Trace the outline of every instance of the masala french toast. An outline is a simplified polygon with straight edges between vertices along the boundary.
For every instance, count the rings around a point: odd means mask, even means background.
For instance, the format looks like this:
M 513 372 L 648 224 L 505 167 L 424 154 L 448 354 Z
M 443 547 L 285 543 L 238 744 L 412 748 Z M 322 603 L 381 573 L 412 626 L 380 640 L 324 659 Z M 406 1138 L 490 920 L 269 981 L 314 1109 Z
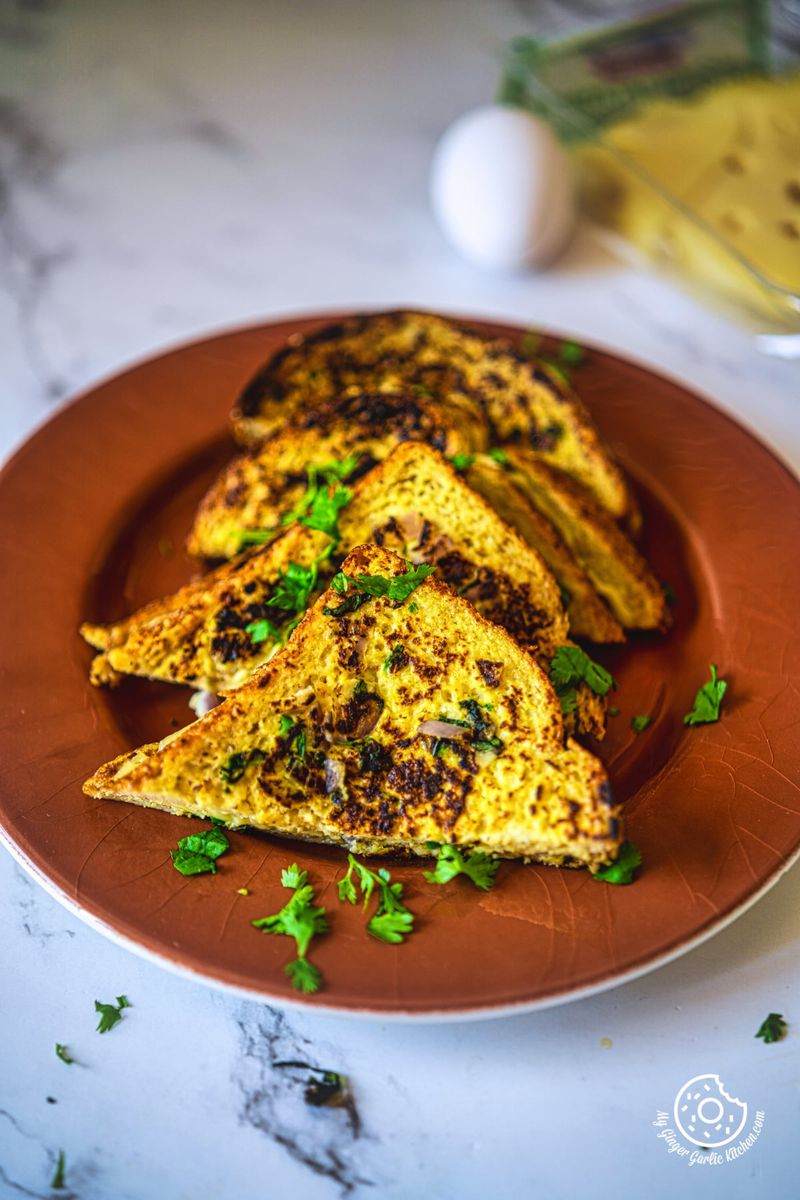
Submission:
M 111 626 L 83 625 L 81 635 L 103 652 L 94 659 L 90 674 L 95 684 L 114 683 L 125 673 L 220 693 L 239 686 L 274 653 L 302 612 L 324 586 L 349 547 L 372 540 L 416 562 L 435 564 L 438 576 L 471 602 L 484 617 L 499 624 L 547 667 L 559 646 L 568 642 L 568 624 L 557 585 L 541 558 L 475 494 L 437 451 L 420 443 L 405 443 L 353 487 L 351 499 L 338 513 L 338 546 L 326 534 L 299 524 L 290 525 L 278 538 Z M 605 730 L 605 700 L 582 683 L 577 690 L 577 706 L 568 723 L 571 730 L 603 737 Z
M 400 311 L 357 315 L 307 334 L 294 336 L 259 371 L 244 389 L 232 414 L 234 435 L 245 444 L 270 436 L 301 408 L 310 411 L 354 386 L 366 392 L 387 384 L 471 411 L 480 406 L 490 422 L 494 445 L 516 444 L 528 448 L 582 482 L 614 518 L 636 521 L 637 506 L 623 475 L 604 445 L 588 411 L 565 380 L 548 364 L 522 352 L 512 341 L 488 336 L 434 314 Z
M 484 498 L 499 516 L 516 531 L 542 558 L 558 583 L 572 635 L 600 644 L 625 642 L 624 630 L 595 588 L 585 571 L 551 523 L 538 511 L 511 480 L 506 468 L 488 455 L 475 455 L 463 474 L 471 488 Z
M 235 459 L 222 473 L 201 502 L 187 544 L 190 554 L 211 559 L 232 557 L 240 551 L 243 532 L 258 530 L 280 530 L 281 522 L 305 493 L 309 468 L 340 464 L 339 482 L 349 486 L 397 446 L 411 440 L 427 443 L 447 455 L 469 454 L 488 446 L 488 427 L 479 409 L 468 413 L 449 404 L 433 404 L 430 399 L 410 392 L 377 391 L 340 395 L 316 406 L 294 411 L 292 421 L 282 431 Z
M 101 651 L 92 661 L 89 678 L 96 685 L 116 685 L 124 675 L 132 675 L 217 693 L 234 688 L 246 681 L 257 667 L 269 659 L 316 595 L 330 571 L 328 561 L 331 544 L 327 534 L 301 526 L 292 526 L 267 546 L 251 550 L 170 595 L 150 603 L 123 620 L 107 625 L 84 623 L 79 632 L 89 644 Z
M 359 546 L 344 562 L 342 571 L 272 659 L 207 715 L 160 742 L 126 753 L 100 768 L 84 785 L 85 794 L 252 827 L 282 836 L 339 844 L 362 853 L 429 853 L 428 842 L 450 843 L 500 856 L 597 869 L 613 861 L 621 844 L 620 809 L 613 799 L 604 768 L 594 756 L 565 737 L 559 702 L 545 671 L 504 631 L 481 618 L 467 601 L 384 548 Z
M 644 558 L 629 539 L 583 487 L 527 450 L 508 450 L 510 479 L 556 529 L 621 624 L 627 629 L 665 629 L 671 620 L 663 589 Z

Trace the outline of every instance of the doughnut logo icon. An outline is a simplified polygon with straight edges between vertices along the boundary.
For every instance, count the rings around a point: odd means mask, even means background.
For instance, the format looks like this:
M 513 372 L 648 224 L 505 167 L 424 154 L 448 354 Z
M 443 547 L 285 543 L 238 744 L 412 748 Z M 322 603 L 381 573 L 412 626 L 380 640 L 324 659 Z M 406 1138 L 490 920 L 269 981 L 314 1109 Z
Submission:
M 740 1135 L 746 1123 L 748 1111 L 747 1104 L 728 1094 L 717 1074 L 702 1074 L 691 1079 L 681 1087 L 676 1097 L 673 1112 L 677 1128 L 687 1140 L 695 1145 L 710 1149 L 725 1146 Z

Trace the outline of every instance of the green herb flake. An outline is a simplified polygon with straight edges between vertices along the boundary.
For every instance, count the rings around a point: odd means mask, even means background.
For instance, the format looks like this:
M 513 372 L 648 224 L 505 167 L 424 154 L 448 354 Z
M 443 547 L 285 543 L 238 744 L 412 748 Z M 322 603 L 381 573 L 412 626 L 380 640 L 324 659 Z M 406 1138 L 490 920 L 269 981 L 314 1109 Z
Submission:
M 684 724 L 692 725 L 719 721 L 721 704 L 728 687 L 727 681 L 718 679 L 716 664 L 711 663 L 710 668 L 711 680 L 700 687 L 696 694 L 692 710 L 684 716 Z
M 509 457 L 506 451 L 498 447 L 494 447 L 487 450 L 487 456 L 494 460 L 498 464 L 502 466 L 507 466 L 511 463 Z
M 313 937 L 326 932 L 329 928 L 325 908 L 314 904 L 314 888 L 307 882 L 308 874 L 295 863 L 282 871 L 281 878 L 282 887 L 293 889 L 293 895 L 287 903 L 278 913 L 251 921 L 252 926 L 267 934 L 288 936 L 296 940 L 297 958 L 286 965 L 285 970 L 296 990 L 309 994 L 319 991 L 322 981 L 321 973 L 307 958 L 308 948 Z
M 56 1164 L 53 1176 L 50 1183 L 51 1190 L 62 1190 L 66 1188 L 65 1175 L 65 1153 L 62 1148 L 58 1153 Z
M 666 582 L 662 582 L 661 585 L 662 591 L 668 606 L 673 607 L 677 604 L 677 596 L 674 589 L 670 583 Z
M 233 752 L 219 769 L 221 777 L 226 784 L 231 785 L 239 781 L 244 775 L 249 766 L 263 761 L 265 757 L 264 752 L 257 748 L 247 751 Z
M 356 887 L 353 879 L 354 875 L 363 896 L 365 909 L 373 893 L 377 888 L 378 902 L 376 911 L 367 924 L 367 931 L 377 939 L 390 944 L 400 944 L 413 930 L 414 916 L 402 902 L 403 886 L 400 882 L 392 882 L 389 871 L 384 868 L 374 872 L 356 860 L 353 854 L 348 854 L 348 872 L 338 884 L 339 901 L 355 904 L 357 899 Z
M 499 862 L 483 851 L 474 851 L 465 856 L 456 846 L 429 843 L 427 847 L 436 853 L 437 861 L 434 871 L 424 871 L 424 876 L 430 883 L 443 884 L 461 874 L 466 875 L 479 890 L 489 891 L 494 884 Z
M 408 660 L 408 654 L 402 644 L 395 644 L 387 655 L 383 663 L 383 670 L 390 673 L 396 672 L 407 664 Z
M 266 544 L 275 538 L 279 531 L 276 527 L 272 529 L 263 529 L 243 530 L 239 531 L 239 549 L 240 551 L 248 547 L 253 546 Z
M 407 562 L 407 569 L 401 576 L 385 577 L 380 575 L 342 576 L 348 587 L 352 585 L 354 589 L 362 595 L 373 597 L 384 597 L 400 603 L 409 597 L 436 568 L 424 562 L 415 567 Z M 335 589 L 340 590 L 341 585 Z
M 642 714 L 640 715 L 634 715 L 631 720 L 631 728 L 638 734 L 646 730 L 652 722 L 653 719 L 650 715 Z
M 575 367 L 584 363 L 587 357 L 585 349 L 574 341 L 566 340 L 560 344 L 558 351 L 558 359 L 561 364 L 568 367 Z
M 66 1064 L 73 1064 L 74 1060 L 70 1055 L 66 1046 L 66 1045 L 55 1042 L 55 1054 L 60 1060 Z
M 186 877 L 204 873 L 216 873 L 216 859 L 231 847 L 226 835 L 219 826 L 215 825 L 197 834 L 191 834 L 180 839 L 177 849 L 170 851 L 174 868 Z
M 409 605 L 409 611 L 413 614 L 417 612 L 419 608 L 417 601 L 412 601 Z
M 788 1029 L 788 1025 L 781 1014 L 770 1012 L 760 1026 L 757 1032 L 754 1036 L 761 1039 L 767 1044 L 774 1043 L 783 1040 L 787 1035 Z
M 607 883 L 623 885 L 633 882 L 635 870 L 641 865 L 641 854 L 635 844 L 629 841 L 624 841 L 614 861 L 610 864 L 597 870 L 593 874 L 593 878 Z
M 451 456 L 449 460 L 450 464 L 456 471 L 461 472 L 466 470 L 473 465 L 475 458 L 475 454 L 468 454 L 462 453 Z
M 577 699 L 577 686 L 584 681 L 595 694 L 603 696 L 616 684 L 611 674 L 603 667 L 591 659 L 583 650 L 576 646 L 562 645 L 557 650 L 550 667 L 550 677 L 560 701 L 563 713 L 567 715 L 575 710 Z
M 116 996 L 116 1005 L 95 1001 L 95 1011 L 101 1015 L 97 1026 L 96 1031 L 102 1034 L 112 1029 L 122 1018 L 122 1011 L 126 1008 L 131 1007 L 126 995 Z
M 618 717 L 620 714 L 620 709 L 616 706 L 612 706 L 608 708 L 608 715 L 611 717 Z

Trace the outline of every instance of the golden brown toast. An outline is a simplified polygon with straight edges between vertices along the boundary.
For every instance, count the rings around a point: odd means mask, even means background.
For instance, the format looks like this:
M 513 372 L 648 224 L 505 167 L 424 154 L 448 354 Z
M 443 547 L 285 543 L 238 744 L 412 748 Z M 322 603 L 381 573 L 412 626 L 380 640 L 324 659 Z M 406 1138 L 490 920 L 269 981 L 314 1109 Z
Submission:
M 316 597 L 325 577 L 330 540 L 324 533 L 293 525 L 268 546 L 248 552 L 168 596 L 152 602 L 125 619 L 109 625 L 83 624 L 79 631 L 87 642 L 101 651 L 92 662 L 91 679 L 97 685 L 118 683 L 122 675 L 135 675 L 217 693 L 237 687 L 252 675 L 253 671 L 270 658 L 299 614 L 292 600 Z
M 420 394 L 464 408 L 468 417 L 481 407 L 492 425 L 494 445 L 523 445 L 581 481 L 614 517 L 629 519 L 635 511 L 635 502 L 622 474 L 602 442 L 589 413 L 569 385 L 549 365 L 522 352 L 509 341 L 482 334 L 434 314 L 402 311 L 362 314 L 322 328 L 306 336 L 295 336 L 257 373 L 244 390 L 232 414 L 235 436 L 246 444 L 274 434 L 300 408 L 311 410 L 353 386 L 367 391 L 384 385 L 415 390 Z
M 473 492 L 438 452 L 420 443 L 405 443 L 354 486 L 352 498 L 339 514 L 339 559 L 353 546 L 368 541 L 377 542 L 416 562 L 435 564 L 438 577 L 466 597 L 484 617 L 501 625 L 547 667 L 558 647 L 568 641 L 568 624 L 557 585 L 541 558 Z M 294 524 L 273 542 L 215 570 L 211 574 L 112 626 L 82 626 L 83 637 L 104 652 L 93 661 L 92 678 L 97 684 L 112 682 L 122 674 L 142 675 L 218 693 L 236 687 L 271 656 L 296 614 L 288 602 L 314 570 L 318 578 L 307 587 L 306 602 L 315 597 L 335 569 L 333 549 L 326 534 Z M 570 729 L 602 737 L 605 730 L 605 701 L 582 684 Z M 293 575 L 295 591 L 283 580 L 288 571 Z
M 620 816 L 600 761 L 565 737 L 559 703 L 545 672 L 504 631 L 481 618 L 467 602 L 431 576 L 410 591 L 408 563 L 379 547 L 358 547 L 344 562 L 345 579 L 318 600 L 284 646 L 244 685 L 203 718 L 159 743 L 126 753 L 99 769 L 83 788 L 88 795 L 122 800 L 181 814 L 203 816 L 288 837 L 339 844 L 364 853 L 410 852 L 426 855 L 428 841 L 453 843 L 499 856 L 597 868 L 613 861 L 621 843 Z
M 401 443 L 414 440 L 427 443 L 449 456 L 487 448 L 488 428 L 480 411 L 468 418 L 464 410 L 448 404 L 433 404 L 429 398 L 395 392 L 373 392 L 339 396 L 315 407 L 294 410 L 292 423 L 260 446 L 238 457 L 224 470 L 202 501 L 187 543 L 191 554 L 209 558 L 231 557 L 239 552 L 242 531 L 278 529 L 283 518 L 305 493 L 308 467 L 352 459 L 353 465 L 341 482 L 351 484 Z
M 484 498 L 500 517 L 519 532 L 522 537 L 544 560 L 558 583 L 571 634 L 600 644 L 625 642 L 624 630 L 596 590 L 589 577 L 554 527 L 512 481 L 509 470 L 488 455 L 475 455 L 464 474 L 469 486 Z
M 621 624 L 628 629 L 664 629 L 669 623 L 669 612 L 662 587 L 645 560 L 630 540 L 584 488 L 528 451 L 508 450 L 510 479 L 556 529 Z

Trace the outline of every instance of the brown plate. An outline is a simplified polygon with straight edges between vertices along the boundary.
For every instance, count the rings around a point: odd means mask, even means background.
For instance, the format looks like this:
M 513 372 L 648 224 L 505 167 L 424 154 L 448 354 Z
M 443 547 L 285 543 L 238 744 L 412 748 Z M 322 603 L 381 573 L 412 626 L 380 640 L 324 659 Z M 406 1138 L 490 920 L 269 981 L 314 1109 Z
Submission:
M 483 896 L 461 878 L 441 888 L 424 883 L 419 865 L 393 865 L 417 917 L 417 931 L 399 948 L 378 943 L 365 934 L 363 912 L 336 901 L 343 852 L 237 833 L 217 875 L 185 879 L 172 868 L 168 851 L 188 829 L 188 820 L 83 796 L 80 783 L 102 762 L 133 746 L 158 739 L 190 718 L 187 690 L 130 679 L 117 691 L 94 690 L 86 680 L 91 653 L 76 634 L 80 621 L 114 619 L 186 580 L 195 568 L 181 550 L 195 504 L 231 449 L 225 426 L 230 403 L 255 367 L 293 331 L 313 329 L 322 319 L 310 317 L 229 333 L 161 355 L 105 382 L 64 409 L 17 453 L 0 476 L 0 548 L 2 552 L 0 747 L 3 775 L 0 820 L 6 844 L 60 900 L 131 948 L 209 981 L 282 1001 L 298 1000 L 283 971 L 292 943 L 255 932 L 249 923 L 285 903 L 279 868 L 297 859 L 307 870 L 331 916 L 332 932 L 313 946 L 326 986 L 310 1003 L 348 1011 L 429 1016 L 492 1013 L 552 1003 L 616 984 L 674 957 L 728 922 L 779 877 L 800 849 L 796 680 L 800 675 L 800 487 L 784 466 L 739 426 L 684 387 L 595 349 L 576 379 L 604 434 L 637 486 L 646 520 L 645 549 L 679 598 L 668 637 L 639 637 L 623 649 L 600 655 L 618 679 L 621 716 L 612 720 L 602 752 L 645 865 L 635 886 L 613 888 L 581 872 L 506 863 L 493 891 Z M 720 723 L 687 729 L 681 722 L 713 660 L 731 684 Z M 655 723 L 638 737 L 629 728 L 632 714 L 651 713 Z M 488 324 L 485 328 L 517 336 L 520 331 Z

